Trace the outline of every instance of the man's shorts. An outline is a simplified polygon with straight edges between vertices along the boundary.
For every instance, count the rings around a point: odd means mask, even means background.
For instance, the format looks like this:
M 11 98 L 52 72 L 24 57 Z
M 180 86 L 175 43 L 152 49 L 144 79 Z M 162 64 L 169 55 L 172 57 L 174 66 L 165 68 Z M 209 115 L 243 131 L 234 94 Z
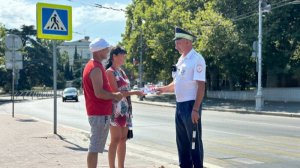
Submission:
M 89 152 L 96 153 L 103 153 L 105 146 L 109 130 L 110 124 L 110 116 L 89 116 L 88 118 L 91 128 L 90 143 L 89 148 Z

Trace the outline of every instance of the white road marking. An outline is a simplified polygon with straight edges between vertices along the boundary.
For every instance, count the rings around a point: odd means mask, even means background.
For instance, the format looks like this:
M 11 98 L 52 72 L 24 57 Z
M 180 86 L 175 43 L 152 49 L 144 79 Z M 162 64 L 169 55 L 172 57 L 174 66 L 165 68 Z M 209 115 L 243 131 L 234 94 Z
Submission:
M 259 164 L 264 163 L 259 161 L 258 161 L 245 158 L 235 158 L 231 159 L 228 160 L 230 160 L 241 163 L 246 164 Z
M 127 150 L 127 154 L 142 158 L 143 159 L 157 163 L 159 163 L 163 165 L 167 168 L 178 168 L 178 155 L 170 152 L 159 150 L 157 150 L 153 148 L 136 144 L 128 143 L 127 142 L 127 146 L 129 149 Z M 222 168 L 222 167 L 208 163 L 205 162 L 204 165 L 205 167 L 210 168 Z M 131 152 L 128 150 L 132 149 L 136 152 Z M 170 161 L 174 163 L 166 162 L 164 161 L 170 160 Z M 151 157 L 151 155 L 156 156 L 157 156 L 157 158 Z M 140 152 L 144 154 L 136 154 Z M 176 165 L 173 164 L 175 163 Z

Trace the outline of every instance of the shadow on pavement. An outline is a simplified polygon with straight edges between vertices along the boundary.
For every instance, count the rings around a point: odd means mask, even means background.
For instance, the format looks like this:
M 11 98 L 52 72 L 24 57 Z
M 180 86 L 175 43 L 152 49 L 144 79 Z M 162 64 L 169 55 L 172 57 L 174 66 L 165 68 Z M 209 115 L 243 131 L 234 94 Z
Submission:
M 57 134 L 57 135 L 59 138 L 61 140 L 65 142 L 74 146 L 74 147 L 65 146 L 66 148 L 76 151 L 88 151 L 88 149 L 86 148 L 84 148 L 79 145 L 69 141 L 61 135 Z
M 74 151 L 88 151 L 88 149 L 86 148 L 81 147 L 81 146 L 70 141 L 65 138 L 61 135 L 57 134 L 48 136 L 37 137 L 33 137 L 31 138 L 44 139 L 56 139 L 61 140 L 71 145 L 72 145 L 72 147 L 70 146 L 63 146 L 66 148 L 70 149 Z
M 39 122 L 37 120 L 31 119 L 16 119 L 16 121 L 23 122 Z
M 79 103 L 80 101 L 75 102 L 77 101 L 66 101 L 62 103 Z
M 2 105 L 12 103 L 12 100 L 11 95 L 7 94 L 0 94 L 0 105 Z M 15 97 L 14 100 L 15 103 L 26 101 L 30 101 L 31 97 L 30 100 L 27 96 L 25 99 L 19 97 Z
M 11 103 L 11 102 L 10 98 L 9 100 L 6 100 L 0 99 L 0 105 Z

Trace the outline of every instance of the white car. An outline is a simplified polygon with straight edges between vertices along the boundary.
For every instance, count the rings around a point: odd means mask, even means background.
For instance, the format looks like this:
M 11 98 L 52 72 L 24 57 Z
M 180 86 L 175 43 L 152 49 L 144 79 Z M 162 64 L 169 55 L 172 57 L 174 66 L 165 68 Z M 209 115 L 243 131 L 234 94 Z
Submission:
M 138 86 L 136 85 L 134 85 L 132 89 L 133 90 L 139 90 Z
M 64 102 L 68 100 L 76 100 L 74 101 L 78 102 L 78 93 L 77 89 L 73 87 L 69 87 L 69 88 L 64 89 L 62 97 L 62 101 Z

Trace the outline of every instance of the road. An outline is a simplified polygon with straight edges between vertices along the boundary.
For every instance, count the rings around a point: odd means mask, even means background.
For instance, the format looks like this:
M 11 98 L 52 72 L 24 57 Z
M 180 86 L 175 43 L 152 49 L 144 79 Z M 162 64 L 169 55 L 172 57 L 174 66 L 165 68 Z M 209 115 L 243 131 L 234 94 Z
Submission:
M 205 162 L 220 166 L 220 167 L 241 168 L 293 168 L 300 167 L 300 118 L 280 117 L 259 115 L 232 113 L 225 113 L 213 111 L 203 111 L 202 121 L 203 123 L 203 138 L 205 154 Z M 166 165 L 175 165 L 178 163 L 175 139 L 174 108 L 148 105 L 133 103 L 134 115 L 134 138 L 128 141 L 128 156 L 133 155 L 145 159 L 159 162 Z M 58 98 L 58 125 L 65 125 L 88 131 L 89 127 L 86 116 L 83 97 L 80 97 L 79 102 L 63 102 Z M 15 115 L 24 114 L 52 122 L 53 122 L 53 99 L 44 99 L 42 100 L 25 101 L 15 104 Z M 11 113 L 11 104 L 8 103 L 0 105 L 0 112 Z

